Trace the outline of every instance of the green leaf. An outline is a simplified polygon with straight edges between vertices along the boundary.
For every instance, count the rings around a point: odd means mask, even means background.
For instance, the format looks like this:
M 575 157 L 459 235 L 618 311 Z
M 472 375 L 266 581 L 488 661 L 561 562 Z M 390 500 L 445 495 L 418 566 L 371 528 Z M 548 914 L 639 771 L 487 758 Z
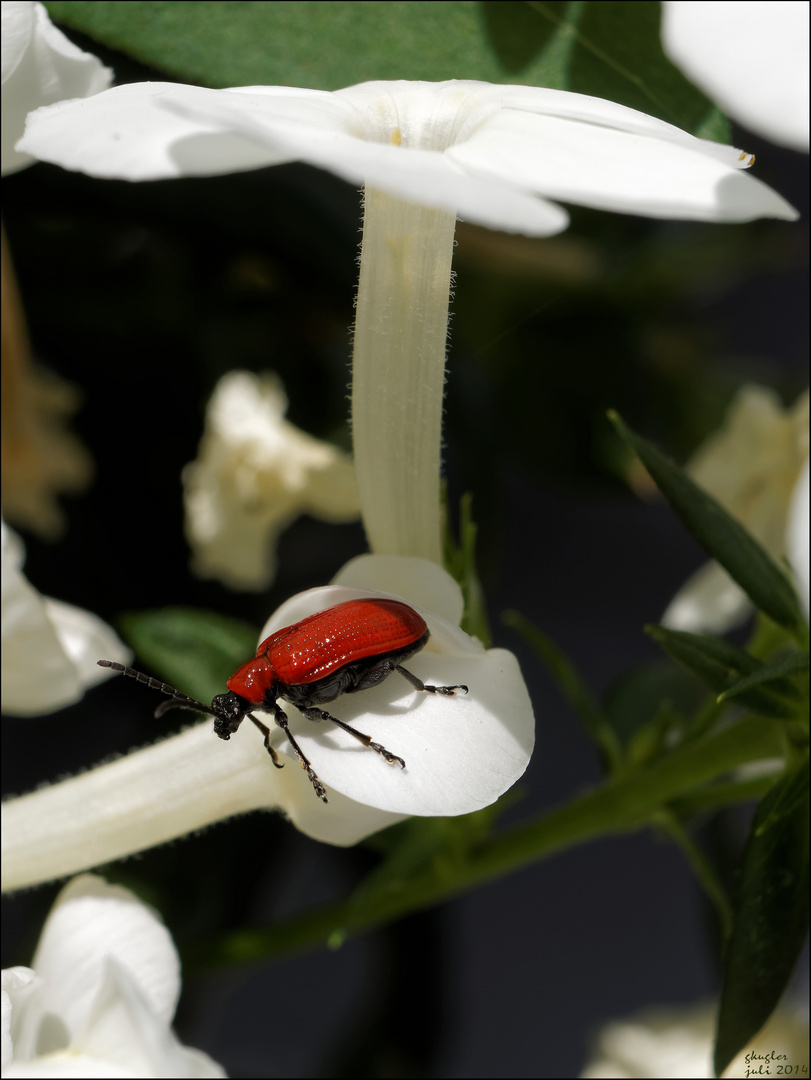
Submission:
M 685 472 L 673 463 L 651 443 L 632 432 L 616 413 L 610 412 L 609 416 L 622 437 L 635 451 L 668 502 L 687 528 L 707 552 L 721 564 L 746 593 L 758 609 L 764 612 L 780 625 L 800 635 L 807 631 L 794 589 L 786 576 L 759 542 L 719 503 L 690 479 Z
M 628 758 L 635 763 L 639 763 L 657 755 L 664 745 L 663 740 L 673 725 L 681 725 L 686 717 L 696 712 L 706 702 L 706 691 L 686 671 L 663 659 L 658 661 L 638 666 L 615 681 L 604 699 L 604 709 L 609 721 L 628 751 Z
M 600 705 L 575 667 L 549 637 L 517 611 L 510 610 L 503 613 L 502 620 L 518 632 L 535 652 L 554 680 L 563 696 L 569 703 L 595 742 L 602 750 L 611 767 L 618 765 L 622 758 L 622 750 L 616 734 Z
M 809 781 L 807 759 L 774 786 L 757 808 L 743 858 L 740 887 L 735 910 L 733 929 L 725 959 L 714 1063 L 717 1077 L 765 1023 L 783 993 L 805 939 L 809 912 L 808 897 Z
M 476 540 L 478 528 L 472 517 L 472 497 L 469 493 L 462 496 L 460 503 L 460 541 L 458 546 L 447 523 L 446 491 L 443 487 L 443 502 L 446 520 L 445 534 L 443 539 L 445 567 L 461 587 L 464 598 L 464 607 L 461 626 L 466 633 L 477 638 L 487 648 L 491 647 L 492 638 L 485 596 L 478 573 L 476 562 Z
M 780 692 L 780 688 L 792 686 L 786 682 L 787 677 L 803 674 L 809 672 L 809 651 L 798 652 L 764 665 L 758 670 L 742 679 L 729 689 L 719 695 L 719 701 L 724 701 L 739 695 L 752 687 L 765 683 L 772 682 L 777 684 L 774 688 Z M 801 699 L 797 694 L 797 701 Z
M 721 114 L 664 56 L 659 36 L 660 4 L 651 0 L 594 3 L 572 2 L 527 3 L 499 0 L 479 3 L 450 0 L 300 0 L 248 3 L 226 0 L 195 2 L 52 0 L 46 4 L 52 18 L 173 77 L 213 87 L 262 84 L 302 86 L 330 90 L 368 80 L 383 79 L 439 80 L 460 78 L 551 87 L 604 97 L 642 110 L 704 136 L 728 141 L 728 130 Z
M 254 655 L 258 641 L 258 632 L 243 622 L 199 609 L 180 607 L 168 607 L 156 610 L 123 614 L 118 621 L 122 635 L 132 647 L 142 662 L 160 677 L 184 692 L 206 702 L 225 690 L 225 682 L 241 664 Z
M 742 679 L 760 672 L 764 667 L 763 663 L 729 642 L 712 636 L 679 631 L 656 625 L 647 625 L 644 631 L 654 640 L 675 660 L 691 671 L 718 694 L 738 685 Z M 796 717 L 803 698 L 792 684 L 784 679 L 743 689 L 738 695 L 739 704 L 760 715 L 781 719 L 792 719 Z

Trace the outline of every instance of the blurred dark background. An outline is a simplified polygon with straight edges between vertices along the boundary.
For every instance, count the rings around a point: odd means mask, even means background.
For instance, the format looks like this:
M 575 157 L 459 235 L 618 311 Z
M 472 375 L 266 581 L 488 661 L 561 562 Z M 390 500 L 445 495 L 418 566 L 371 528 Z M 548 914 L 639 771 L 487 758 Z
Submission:
M 804 212 L 802 221 L 723 226 L 651 221 L 572 208 L 571 230 L 544 242 L 459 226 L 446 405 L 446 472 L 451 509 L 470 491 L 479 532 L 479 563 L 497 644 L 517 652 L 538 718 L 536 751 L 505 824 L 568 800 L 601 776 L 594 748 L 536 660 L 498 616 L 516 607 L 550 634 L 600 695 L 617 694 L 636 670 L 662 661 L 642 632 L 704 557 L 663 504 L 631 495 L 622 475 L 627 464 L 604 419 L 610 407 L 682 461 L 717 424 L 733 392 L 747 380 L 774 386 L 790 404 L 807 383 L 807 160 L 736 130 L 735 144 L 757 153 L 756 174 Z M 20 529 L 27 548 L 26 574 L 40 592 L 92 610 L 114 624 L 121 613 L 182 603 L 235 616 L 259 627 L 284 598 L 328 579 L 365 545 L 361 525 L 333 526 L 303 517 L 281 539 L 278 579 L 264 595 L 240 594 L 190 576 L 183 533 L 180 470 L 196 456 L 206 401 L 219 376 L 234 368 L 278 371 L 290 397 L 289 419 L 307 431 L 348 447 L 347 396 L 360 209 L 359 194 L 334 177 L 302 165 L 218 178 L 146 184 L 106 183 L 38 164 L 4 181 L 4 218 L 37 360 L 80 389 L 82 401 L 73 426 L 96 461 L 96 478 L 86 494 L 63 500 L 69 528 L 55 544 Z M 694 1003 L 717 990 L 714 920 L 679 852 L 654 834 L 638 834 L 583 846 L 345 945 L 243 970 L 208 973 L 185 980 L 176 1027 L 182 1041 L 208 1051 L 234 1076 L 572 1076 L 583 1067 L 590 1035 L 604 1022 L 646 1006 Z M 342 851 L 311 841 L 274 816 L 256 813 L 103 870 L 157 905 L 182 953 L 216 932 L 273 919 L 346 894 L 377 859 L 368 846 Z M 3 795 L 20 794 L 176 730 L 177 713 L 154 721 L 152 699 L 125 680 L 112 680 L 71 708 L 43 718 L 3 718 Z M 59 883 L 4 899 L 4 966 L 28 962 Z M 740 841 L 740 815 L 704 828 L 701 839 L 721 857 Z M 115 69 L 119 83 L 156 75 L 73 35 Z

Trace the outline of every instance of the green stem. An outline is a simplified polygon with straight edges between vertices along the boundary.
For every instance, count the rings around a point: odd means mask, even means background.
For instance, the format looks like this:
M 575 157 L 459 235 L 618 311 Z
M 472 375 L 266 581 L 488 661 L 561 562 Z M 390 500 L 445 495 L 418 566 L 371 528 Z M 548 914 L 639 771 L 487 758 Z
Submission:
M 373 928 L 411 912 L 427 908 L 486 881 L 598 836 L 639 829 L 655 822 L 663 807 L 670 801 L 746 763 L 775 756 L 775 723 L 760 718 L 748 717 L 703 740 L 679 748 L 644 771 L 604 784 L 569 804 L 485 842 L 449 871 L 447 862 L 437 857 L 407 879 L 393 883 L 387 892 L 374 891 L 367 901 L 362 891 L 344 901 L 299 915 L 267 928 L 236 933 L 205 947 L 192 958 L 191 966 L 197 968 L 220 963 L 244 963 L 343 940 L 347 936 Z
M 373 553 L 420 556 L 442 565 L 440 493 L 441 421 L 455 215 L 419 206 L 369 188 L 366 194 L 353 356 L 352 413 L 355 464 L 364 523 L 370 547 Z
M 712 867 L 704 854 L 675 816 L 669 809 L 659 814 L 658 823 L 662 829 L 681 849 L 708 897 L 715 907 L 724 941 L 728 940 L 732 926 L 732 907 L 726 892 Z

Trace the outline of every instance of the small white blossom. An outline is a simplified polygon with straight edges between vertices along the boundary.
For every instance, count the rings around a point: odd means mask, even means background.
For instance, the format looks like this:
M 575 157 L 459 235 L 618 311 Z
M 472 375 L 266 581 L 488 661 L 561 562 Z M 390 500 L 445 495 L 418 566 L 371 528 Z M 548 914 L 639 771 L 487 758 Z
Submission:
M 257 731 L 247 720 L 227 744 L 215 738 L 210 719 L 158 744 L 3 805 L 3 888 L 12 889 L 102 864 L 177 837 L 234 814 L 259 809 L 283 811 L 303 833 L 332 844 L 349 845 L 407 816 L 456 816 L 486 807 L 512 786 L 526 770 L 534 742 L 534 719 L 530 700 L 515 657 L 504 649 L 485 649 L 459 629 L 463 600 L 458 586 L 442 568 L 421 559 L 363 555 L 346 566 L 332 586 L 310 590 L 286 602 L 265 625 L 260 639 L 315 612 L 356 597 L 387 594 L 406 601 L 421 613 L 432 634 L 427 646 L 409 662 L 409 671 L 430 682 L 467 685 L 470 693 L 448 698 L 416 691 L 396 672 L 375 688 L 338 698 L 333 712 L 407 761 L 407 769 L 392 766 L 329 722 L 315 724 L 287 706 L 291 731 L 329 791 L 326 805 L 315 795 L 312 784 L 293 758 L 276 770 Z M 289 743 L 268 715 L 275 749 L 288 755 Z
M 787 553 L 787 516 L 794 491 L 808 455 L 809 399 L 806 391 L 791 408 L 784 408 L 775 392 L 755 385 L 742 388 L 731 403 L 723 426 L 695 454 L 686 466 L 688 474 L 742 523 L 779 563 Z M 745 620 L 751 612 L 751 604 L 743 591 L 714 560 L 694 574 L 671 601 L 661 622 L 675 629 L 721 633 Z
M 13 148 L 23 131 L 25 117 L 32 109 L 64 99 L 81 98 L 101 92 L 109 87 L 114 73 L 102 65 L 97 58 L 73 45 L 51 22 L 43 4 L 29 0 L 3 0 L 1 12 L 2 24 L 2 175 L 13 173 L 32 163 L 35 159 L 17 151 Z
M 2 540 L 2 711 L 9 715 L 38 715 L 51 712 L 77 702 L 89 688 L 107 679 L 111 673 L 97 666 L 96 662 L 101 655 L 125 663 L 130 662 L 131 654 L 108 625 L 89 611 L 40 595 L 23 574 L 24 548 L 19 538 L 3 521 L 0 525 Z
M 332 521 L 346 521 L 359 517 L 359 503 L 351 458 L 333 446 L 312 437 L 284 419 L 288 403 L 280 380 L 274 375 L 232 371 L 218 382 L 208 406 L 205 429 L 196 460 L 183 470 L 187 538 L 194 554 L 193 569 L 200 577 L 213 577 L 236 589 L 265 589 L 275 577 L 275 548 L 278 535 L 299 515 L 305 513 Z
M 808 152 L 809 146 L 809 4 L 802 0 L 704 0 L 664 0 L 661 37 L 666 54 L 734 120 L 772 142 Z
M 650 1009 L 630 1019 L 609 1023 L 599 1032 L 591 1062 L 580 1074 L 581 1080 L 634 1080 L 638 1078 L 682 1078 L 686 1080 L 711 1080 L 715 1075 L 712 1063 L 716 1008 L 709 1004 L 694 1007 Z M 773 1059 L 785 1064 L 787 1076 L 789 1065 L 801 1069 L 807 1061 L 808 1026 L 807 1013 L 783 1007 L 777 1010 L 752 1042 L 736 1056 L 722 1074 L 726 1078 L 756 1076 L 759 1062 L 747 1064 L 744 1059 L 747 1053 L 759 1053 L 762 1059 L 771 1052 L 786 1056 Z
M 73 880 L 61 891 L 47 919 L 30 968 L 16 967 L 2 972 L 3 1020 L 2 1077 L 224 1077 L 224 1070 L 205 1053 L 181 1045 L 171 1027 L 180 992 L 180 964 L 172 938 L 156 914 L 126 888 L 109 885 L 102 879 L 87 874 Z

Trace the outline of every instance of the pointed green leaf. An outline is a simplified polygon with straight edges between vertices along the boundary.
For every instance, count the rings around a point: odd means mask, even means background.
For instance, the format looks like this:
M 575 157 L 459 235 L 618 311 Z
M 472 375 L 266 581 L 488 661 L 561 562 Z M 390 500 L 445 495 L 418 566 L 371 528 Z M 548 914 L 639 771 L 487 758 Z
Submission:
M 675 660 L 691 671 L 718 695 L 739 683 L 741 679 L 762 671 L 764 664 L 736 646 L 721 638 L 671 629 L 657 625 L 645 626 L 645 632 L 654 640 Z M 773 718 L 790 719 L 795 717 L 801 698 L 791 683 L 784 681 L 745 688 L 738 696 L 738 703 L 756 713 Z
M 799 706 L 803 701 L 803 697 L 793 684 L 788 681 L 789 677 L 809 672 L 809 655 L 807 651 L 795 653 L 764 665 L 758 670 L 743 678 L 729 689 L 719 695 L 719 701 L 724 701 L 737 696 L 752 687 L 771 682 L 773 689 L 783 696 L 796 700 Z
M 242 663 L 254 655 L 258 642 L 258 632 L 247 624 L 209 611 L 182 607 L 167 607 L 161 609 L 129 613 L 121 616 L 118 622 L 121 633 L 134 650 L 140 660 L 161 677 L 182 691 L 204 701 L 210 701 L 215 695 L 224 691 L 226 681 Z
M 715 1065 L 717 1077 L 765 1023 L 785 989 L 806 936 L 809 912 L 808 891 L 809 788 L 807 759 L 775 785 L 760 804 L 754 818 L 744 854 L 731 938 L 726 953 L 715 1052 Z
M 632 432 L 616 413 L 609 413 L 609 417 L 623 438 L 635 451 L 664 496 L 687 528 L 707 552 L 721 564 L 746 593 L 758 609 L 764 612 L 780 625 L 792 631 L 804 632 L 805 624 L 794 589 L 786 576 L 759 542 L 719 503 L 690 479 L 684 471 L 673 463 L 651 443 Z

